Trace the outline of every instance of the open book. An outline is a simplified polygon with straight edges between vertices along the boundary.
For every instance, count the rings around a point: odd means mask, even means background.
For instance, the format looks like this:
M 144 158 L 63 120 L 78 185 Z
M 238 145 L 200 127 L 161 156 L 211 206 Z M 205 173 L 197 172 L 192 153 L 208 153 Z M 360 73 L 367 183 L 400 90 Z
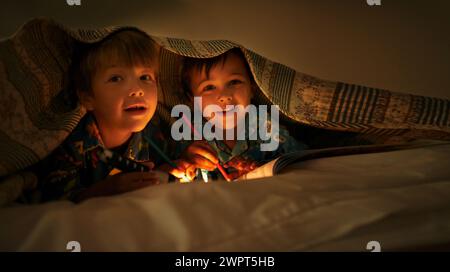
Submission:
M 447 144 L 449 142 L 421 140 L 402 144 L 365 145 L 357 146 L 349 146 L 329 148 L 304 150 L 290 153 L 282 155 L 275 159 L 238 178 L 238 180 L 246 180 L 267 177 L 273 176 L 280 172 L 284 168 L 289 165 L 297 162 L 327 157 L 370 153 L 383 152 L 415 148 L 437 144 Z

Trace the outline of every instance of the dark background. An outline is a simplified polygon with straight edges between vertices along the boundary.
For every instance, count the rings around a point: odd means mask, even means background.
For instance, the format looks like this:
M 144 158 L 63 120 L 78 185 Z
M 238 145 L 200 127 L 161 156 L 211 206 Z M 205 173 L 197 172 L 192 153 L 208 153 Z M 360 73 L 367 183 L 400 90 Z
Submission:
M 4 38 L 12 34 L 28 19 L 39 16 L 48 16 L 71 27 L 85 27 L 90 28 L 114 25 L 136 25 L 151 34 L 156 35 L 195 39 L 227 39 L 235 41 L 265 56 L 306 73 L 326 79 L 335 80 L 398 91 L 439 97 L 450 98 L 450 0 L 381 0 L 381 6 L 370 6 L 363 0 L 222 0 L 81 0 L 81 6 L 69 6 L 65 0 L 1 0 L 0 5 L 0 37 Z

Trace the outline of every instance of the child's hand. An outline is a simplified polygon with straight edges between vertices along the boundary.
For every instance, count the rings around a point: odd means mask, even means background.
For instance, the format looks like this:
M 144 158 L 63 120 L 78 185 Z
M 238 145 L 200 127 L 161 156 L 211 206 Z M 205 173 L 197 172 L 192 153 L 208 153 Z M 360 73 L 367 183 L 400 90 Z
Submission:
M 151 171 L 147 172 L 135 172 L 121 173 L 114 175 L 108 177 L 94 184 L 90 187 L 85 190 L 77 197 L 76 202 L 80 202 L 89 198 L 101 196 L 107 196 L 119 194 L 136 190 L 152 185 L 160 184 L 160 181 L 155 173 Z
M 231 168 L 229 167 L 236 169 L 236 172 L 233 172 L 229 173 L 230 178 L 232 179 L 236 179 L 241 176 L 253 170 L 258 167 L 258 164 L 254 161 L 248 160 L 238 157 L 230 161 L 225 164 L 224 165 L 225 168 Z
M 182 153 L 181 158 L 192 165 L 196 168 L 206 169 L 204 170 L 212 171 L 216 169 L 216 165 L 219 161 L 217 157 L 217 153 L 212 149 L 206 141 L 196 141 L 188 146 L 184 152 Z
M 195 178 L 196 174 L 196 166 L 183 159 L 178 159 L 180 160 L 175 160 L 174 162 L 177 166 L 177 168 L 174 168 L 168 164 L 164 164 L 159 167 L 160 170 L 167 172 L 171 174 L 179 179 L 182 179 L 184 175 L 185 176 L 191 181 Z

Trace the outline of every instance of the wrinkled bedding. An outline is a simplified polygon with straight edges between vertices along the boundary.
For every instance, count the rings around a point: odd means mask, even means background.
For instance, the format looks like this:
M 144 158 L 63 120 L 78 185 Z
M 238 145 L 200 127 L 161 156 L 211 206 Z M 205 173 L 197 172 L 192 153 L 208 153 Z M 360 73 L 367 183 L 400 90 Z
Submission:
M 63 201 L 31 206 L 11 206 L 0 209 L 0 251 L 65 251 L 68 241 L 79 241 L 82 251 L 323 251 L 367 251 L 366 246 L 369 241 L 378 241 L 382 251 L 428 248 L 450 243 L 450 144 L 436 145 L 406 150 L 369 154 L 351 155 L 300 162 L 288 167 L 279 176 L 237 183 L 218 182 L 182 184 L 164 184 L 117 196 L 92 199 L 78 205 Z

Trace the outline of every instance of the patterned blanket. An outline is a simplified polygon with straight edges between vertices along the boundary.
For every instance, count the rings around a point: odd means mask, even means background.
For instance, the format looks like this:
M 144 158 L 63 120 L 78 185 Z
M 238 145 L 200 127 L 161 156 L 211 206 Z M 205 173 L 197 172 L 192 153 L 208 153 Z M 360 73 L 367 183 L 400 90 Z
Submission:
M 296 71 L 282 64 L 274 62 L 236 43 L 226 40 L 198 41 L 152 36 L 154 40 L 162 46 L 160 58 L 161 61 L 159 99 L 156 119 L 171 123 L 170 112 L 172 106 L 186 103 L 181 91 L 180 82 L 180 66 L 183 56 L 198 57 L 213 57 L 235 47 L 241 48 L 250 65 L 251 71 L 261 90 L 256 96 L 258 102 L 278 105 L 283 120 L 291 124 L 316 129 L 354 133 L 375 143 L 387 143 L 408 141 L 412 139 L 429 139 L 450 140 L 450 124 L 449 120 L 450 104 L 449 100 L 400 93 L 374 88 L 324 80 Z M 85 110 L 72 99 L 68 88 L 69 76 L 68 70 L 74 50 L 80 43 L 93 43 L 116 31 L 131 27 L 113 27 L 91 30 L 68 28 L 47 18 L 38 18 L 25 23 L 14 35 L 0 42 L 0 115 L 2 119 L 0 123 L 0 177 L 12 174 L 33 164 L 46 156 L 60 144 L 85 114 Z

